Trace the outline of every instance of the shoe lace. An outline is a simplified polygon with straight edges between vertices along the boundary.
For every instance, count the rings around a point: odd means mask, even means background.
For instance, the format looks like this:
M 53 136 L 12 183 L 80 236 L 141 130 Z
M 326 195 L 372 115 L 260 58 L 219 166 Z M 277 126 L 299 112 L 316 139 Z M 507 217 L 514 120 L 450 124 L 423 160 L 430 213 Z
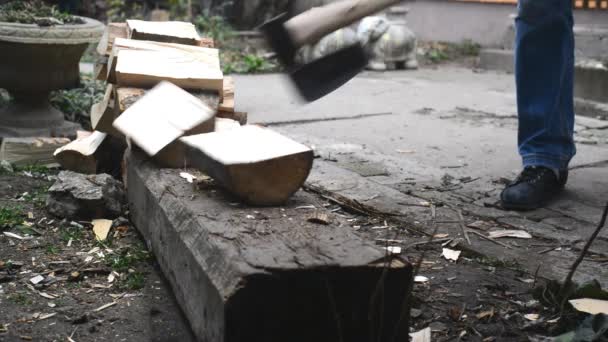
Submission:
M 526 167 L 521 173 L 518 177 L 515 182 L 516 184 L 523 183 L 535 184 L 540 181 L 547 172 L 553 172 L 550 170 L 545 168 L 537 167 Z

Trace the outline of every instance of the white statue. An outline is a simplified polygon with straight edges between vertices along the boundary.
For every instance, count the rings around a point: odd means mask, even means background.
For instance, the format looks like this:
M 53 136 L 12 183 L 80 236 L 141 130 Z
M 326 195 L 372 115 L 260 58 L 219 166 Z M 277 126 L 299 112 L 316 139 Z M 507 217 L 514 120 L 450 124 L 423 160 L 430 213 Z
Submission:
M 366 17 L 362 20 L 358 28 L 357 33 L 359 40 L 365 47 L 370 57 L 370 62 L 367 69 L 380 71 L 391 69 L 416 69 L 418 65 L 416 57 L 416 38 L 413 32 L 407 28 L 404 21 L 390 21 L 386 18 L 381 16 Z

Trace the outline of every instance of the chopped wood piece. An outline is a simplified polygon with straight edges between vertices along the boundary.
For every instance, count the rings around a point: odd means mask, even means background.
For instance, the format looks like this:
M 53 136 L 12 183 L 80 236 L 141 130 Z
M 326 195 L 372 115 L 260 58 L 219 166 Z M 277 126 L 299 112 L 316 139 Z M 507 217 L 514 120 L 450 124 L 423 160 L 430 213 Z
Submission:
M 119 116 L 142 97 L 146 92 L 146 90 L 141 88 L 123 87 L 116 87 L 115 90 L 115 96 L 114 94 L 115 103 L 114 107 L 116 112 L 116 116 Z
M 55 150 L 69 143 L 71 139 L 63 138 L 51 138 L 41 137 L 39 138 L 3 138 L 0 147 L 0 160 L 5 160 L 18 166 L 35 165 L 47 165 L 56 163 L 53 154 Z
M 197 46 L 202 47 L 210 48 L 214 48 L 215 46 L 214 40 L 211 38 L 201 38 L 197 45 Z
M 112 85 L 108 85 L 103 100 L 99 103 L 93 105 L 91 109 L 91 125 L 94 130 L 109 134 L 115 136 L 119 137 L 123 136 L 111 125 L 115 119 L 116 115 L 114 95 L 114 89 Z
M 234 120 L 223 118 L 217 118 L 216 116 L 215 123 L 215 127 L 214 131 L 217 132 L 229 130 L 233 129 L 237 129 L 241 127 L 240 123 Z
M 108 55 L 111 53 L 114 41 L 117 38 L 127 38 L 128 36 L 127 23 L 109 23 L 106 27 L 106 29 L 101 39 L 98 44 L 97 48 L 97 52 L 101 55 Z
M 214 111 L 202 101 L 176 86 L 168 82 L 163 82 L 149 91 L 138 101 L 130 107 L 118 118 L 114 122 L 114 126 L 149 155 L 154 156 L 178 138 L 186 134 L 197 134 L 214 131 Z
M 222 71 L 218 68 L 210 67 L 210 64 L 192 58 L 190 54 L 170 52 L 129 50 L 119 50 L 116 65 L 116 84 L 122 86 L 145 88 L 151 88 L 163 80 L 168 81 L 182 88 L 189 89 L 193 89 L 214 90 L 221 94 L 223 90 L 223 76 Z
M 238 122 L 242 125 L 246 125 L 248 120 L 248 114 L 245 112 L 233 112 L 217 111 L 219 112 L 215 115 L 219 118 L 224 118 L 234 120 Z
M 192 165 L 207 173 L 232 193 L 247 203 L 255 205 L 279 205 L 285 203 L 291 195 L 300 188 L 308 176 L 312 166 L 313 158 L 313 151 L 305 146 L 269 129 L 256 126 L 244 126 L 238 129 L 184 137 L 179 140 L 188 146 L 187 156 Z
M 76 132 L 76 139 L 83 139 L 91 135 L 94 132 L 86 131 L 82 131 L 80 130 Z
M 101 241 L 105 241 L 106 240 L 113 223 L 113 221 L 112 220 L 102 219 L 97 219 L 92 221 L 93 226 L 93 230 L 97 240 Z
M 215 49 L 196 46 L 191 46 L 180 44 L 165 43 L 159 42 L 131 40 L 129 39 L 116 39 L 111 53 L 108 59 L 107 76 L 108 83 L 116 83 L 116 73 L 115 75 L 118 53 L 122 50 L 156 51 L 177 53 L 187 55 L 189 59 L 203 63 L 211 68 L 220 70 L 219 50 Z
M 96 131 L 88 137 L 74 141 L 56 150 L 54 154 L 55 159 L 61 164 L 64 169 L 87 174 L 95 174 L 97 170 L 97 165 L 96 154 L 100 146 L 108 134 Z
M 319 211 L 315 211 L 312 216 L 308 218 L 308 222 L 324 225 L 328 225 L 330 224 L 329 215 L 325 212 Z
M 107 70 L 108 62 L 108 56 L 103 56 L 96 61 L 94 65 L 94 73 L 95 79 L 102 81 L 106 81 L 108 72 Z
M 232 77 L 225 77 L 223 85 L 223 94 L 222 101 L 219 106 L 219 110 L 225 112 L 234 113 L 235 109 L 235 92 L 234 81 Z
M 192 23 L 175 21 L 156 22 L 137 20 L 127 20 L 127 26 L 129 35 L 128 38 L 136 40 L 143 40 L 192 45 L 198 45 L 201 38 Z

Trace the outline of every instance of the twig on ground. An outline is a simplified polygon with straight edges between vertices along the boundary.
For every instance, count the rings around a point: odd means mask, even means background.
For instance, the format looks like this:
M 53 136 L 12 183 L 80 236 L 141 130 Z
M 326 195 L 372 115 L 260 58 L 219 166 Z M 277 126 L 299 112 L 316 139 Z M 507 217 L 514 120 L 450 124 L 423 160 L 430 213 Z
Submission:
M 512 247 L 497 240 L 484 235 L 478 232 L 472 230 L 470 232 L 482 238 L 489 241 L 502 246 L 508 249 L 512 249 Z
M 598 225 L 596 229 L 592 234 L 586 243 L 584 247 L 572 266 L 560 290 L 560 294 L 562 298 L 560 306 L 560 317 L 563 312 L 565 303 L 569 296 L 568 292 L 571 285 L 573 276 L 581 262 L 583 261 L 591 246 L 605 225 L 608 215 L 608 203 L 606 203 L 602 216 Z
M 461 210 L 457 210 L 457 211 L 459 218 L 459 224 L 464 236 L 467 241 L 468 245 L 472 245 L 471 241 L 468 234 L 463 215 Z

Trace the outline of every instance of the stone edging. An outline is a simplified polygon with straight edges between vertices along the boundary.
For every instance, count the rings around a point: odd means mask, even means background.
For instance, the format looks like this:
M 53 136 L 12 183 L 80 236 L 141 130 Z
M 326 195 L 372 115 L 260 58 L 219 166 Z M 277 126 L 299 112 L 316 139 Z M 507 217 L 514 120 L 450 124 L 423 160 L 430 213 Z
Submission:
M 102 23 L 96 20 L 84 17 L 80 17 L 86 23 L 75 25 L 66 25 L 43 27 L 32 24 L 27 24 L 0 22 L 0 41 L 8 42 L 36 44 L 75 44 L 92 43 L 98 41 L 102 35 L 105 27 Z

